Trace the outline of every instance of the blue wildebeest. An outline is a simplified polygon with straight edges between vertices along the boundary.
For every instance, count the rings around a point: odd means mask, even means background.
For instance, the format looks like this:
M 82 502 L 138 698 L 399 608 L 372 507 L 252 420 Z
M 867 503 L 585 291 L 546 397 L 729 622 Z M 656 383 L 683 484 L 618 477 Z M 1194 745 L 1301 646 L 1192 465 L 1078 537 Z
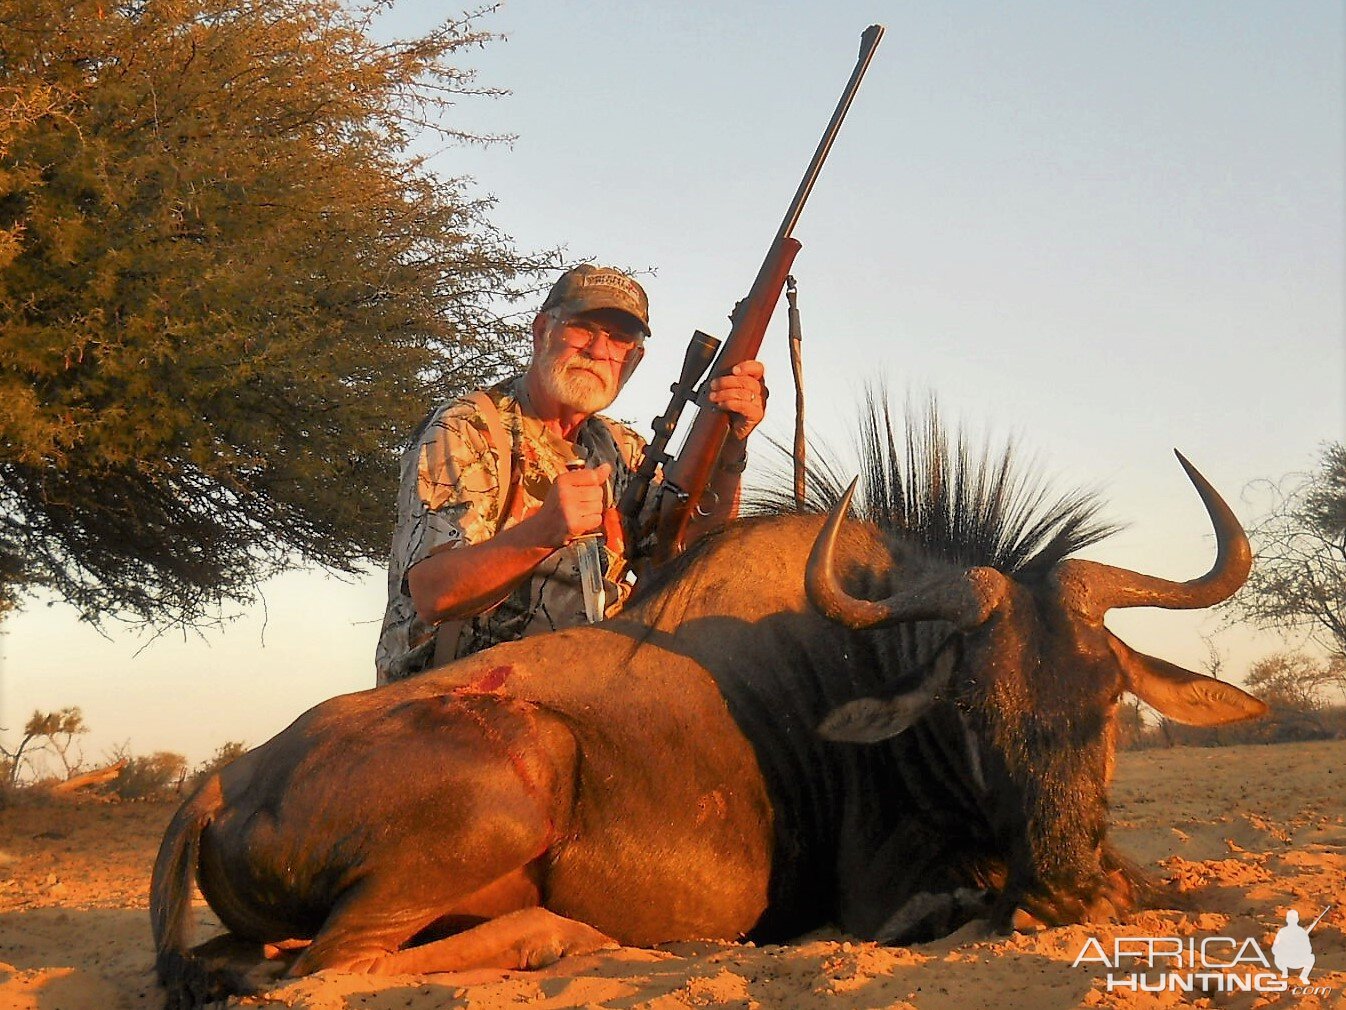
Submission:
M 238 968 L 271 944 L 299 951 L 287 970 L 394 973 L 537 965 L 615 942 L 641 946 L 688 938 L 785 938 L 829 921 L 858 936 L 896 942 L 939 936 L 976 917 L 1003 929 L 1026 917 L 1050 924 L 1112 916 L 1132 903 L 1135 878 L 1105 843 L 1115 705 L 1129 691 L 1176 720 L 1205 725 L 1260 715 L 1264 706 L 1238 689 L 1133 651 L 1102 626 L 1107 609 L 1126 606 L 1207 607 L 1233 593 L 1249 571 L 1249 545 L 1226 504 L 1184 460 L 1215 528 L 1219 554 L 1209 574 L 1181 584 L 1068 557 L 1106 533 L 1088 496 L 1052 500 L 1014 476 L 1008 458 L 970 463 L 931 428 L 898 453 L 888 421 L 871 415 L 866 440 L 864 521 L 843 523 L 849 498 L 828 478 L 814 481 L 831 515 L 774 513 L 741 520 L 652 577 L 616 619 L 505 645 L 400 683 L 327 701 L 205 782 L 174 816 L 154 867 L 151 908 L 159 975 L 174 1006 L 200 1003 L 248 987 Z M 230 933 L 189 951 L 189 897 L 194 879 Z

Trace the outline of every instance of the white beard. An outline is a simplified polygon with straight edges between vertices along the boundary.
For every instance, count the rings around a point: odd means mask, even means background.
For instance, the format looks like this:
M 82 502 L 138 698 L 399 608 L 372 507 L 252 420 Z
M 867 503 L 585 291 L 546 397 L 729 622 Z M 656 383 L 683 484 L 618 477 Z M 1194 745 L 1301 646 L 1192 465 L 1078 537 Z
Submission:
M 539 372 L 539 379 L 547 394 L 570 408 L 587 415 L 592 415 L 606 408 L 615 400 L 618 390 L 618 382 L 609 372 L 605 374 L 585 367 L 574 359 L 567 365 L 560 365 L 554 361 L 545 362 Z

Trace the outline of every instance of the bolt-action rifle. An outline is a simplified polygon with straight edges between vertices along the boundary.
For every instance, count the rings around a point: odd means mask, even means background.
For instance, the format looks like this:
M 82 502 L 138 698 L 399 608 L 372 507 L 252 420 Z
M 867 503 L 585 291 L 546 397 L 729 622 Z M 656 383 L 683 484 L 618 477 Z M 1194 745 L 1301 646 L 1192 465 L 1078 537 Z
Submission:
M 655 537 L 651 556 L 657 565 L 683 552 L 688 526 L 719 463 L 729 429 L 728 415 L 708 402 L 710 380 L 730 374 L 735 365 L 755 358 L 795 257 L 802 245 L 791 234 L 885 29 L 874 24 L 863 32 L 857 62 L 748 295 L 733 309 L 730 334 L 724 342 L 699 330 L 694 332 L 667 410 L 653 421 L 653 437 L 618 506 L 622 514 L 634 525 L 639 521 L 657 469 L 662 466 L 662 480 L 657 488 L 658 502 L 653 514 Z M 676 458 L 665 450 L 686 405 L 695 400 L 699 411 Z M 709 380 L 696 386 L 709 367 Z

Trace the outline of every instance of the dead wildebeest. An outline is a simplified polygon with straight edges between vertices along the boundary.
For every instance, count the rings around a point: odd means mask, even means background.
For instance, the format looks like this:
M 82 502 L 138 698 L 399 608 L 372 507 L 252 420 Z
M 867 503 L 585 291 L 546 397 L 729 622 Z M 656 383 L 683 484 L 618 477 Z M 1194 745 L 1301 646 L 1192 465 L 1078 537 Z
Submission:
M 892 941 L 932 938 L 979 917 L 1002 929 L 1026 914 L 1048 924 L 1111 916 L 1132 902 L 1130 874 L 1105 843 L 1115 707 L 1126 690 L 1183 723 L 1212 724 L 1261 714 L 1263 704 L 1233 687 L 1133 651 L 1102 626 L 1107 609 L 1126 606 L 1207 607 L 1230 595 L 1248 574 L 1249 546 L 1231 512 L 1199 474 L 1186 467 L 1215 526 L 1219 556 L 1208 575 L 1179 584 L 1066 556 L 1105 534 L 1086 495 L 1053 502 L 1014 476 L 1007 458 L 970 464 L 931 429 L 907 446 L 901 467 L 888 422 L 872 416 L 867 428 L 865 521 L 843 523 L 849 497 L 824 478 L 832 515 L 777 513 L 741 520 L 650 579 L 617 619 L 506 645 L 394 685 L 329 700 L 206 781 L 173 818 L 154 869 L 151 905 L 158 971 L 172 1004 L 200 1003 L 243 986 L 232 959 L 241 943 L 258 959 L 264 943 L 309 939 L 287 970 L 393 973 L 536 965 L 613 942 L 641 946 L 688 938 L 785 938 L 830 921 L 856 936 Z M 188 906 L 193 878 L 234 938 L 188 951 Z

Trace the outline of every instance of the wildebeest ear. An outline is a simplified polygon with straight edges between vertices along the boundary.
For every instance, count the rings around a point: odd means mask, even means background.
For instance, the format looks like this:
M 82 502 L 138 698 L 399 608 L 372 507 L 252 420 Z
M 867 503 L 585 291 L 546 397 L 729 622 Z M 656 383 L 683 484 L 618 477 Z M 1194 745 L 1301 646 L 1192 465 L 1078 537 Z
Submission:
M 1233 685 L 1190 671 L 1161 659 L 1132 650 L 1118 639 L 1111 637 L 1111 644 L 1121 664 L 1127 689 L 1165 716 L 1181 723 L 1198 726 L 1210 726 L 1254 718 L 1266 713 L 1268 705 Z
M 864 697 L 847 703 L 831 711 L 817 728 L 823 738 L 839 742 L 874 743 L 896 736 L 912 726 L 930 707 L 939 693 L 949 682 L 956 664 L 957 649 L 941 647 L 932 658 L 923 680 L 917 687 L 889 698 Z
M 917 689 L 886 699 L 867 697 L 849 702 L 831 711 L 818 727 L 818 733 L 826 739 L 840 742 L 863 743 L 876 743 L 902 733 L 917 721 L 933 703 L 933 693 L 923 689 Z

